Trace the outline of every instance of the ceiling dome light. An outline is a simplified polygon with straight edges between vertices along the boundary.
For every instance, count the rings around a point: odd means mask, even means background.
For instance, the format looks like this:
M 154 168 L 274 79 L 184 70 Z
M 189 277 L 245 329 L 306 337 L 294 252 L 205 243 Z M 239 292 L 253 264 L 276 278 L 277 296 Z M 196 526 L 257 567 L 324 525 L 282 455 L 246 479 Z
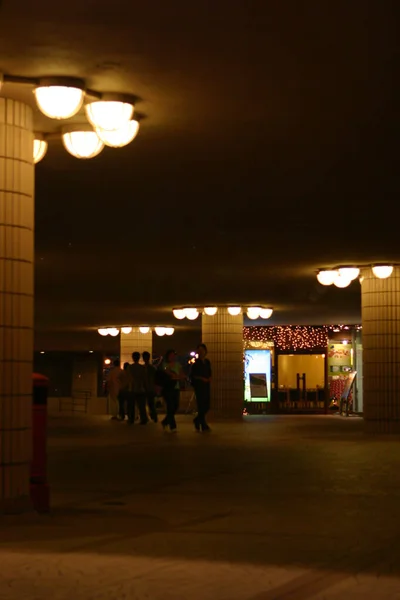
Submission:
M 271 317 L 273 313 L 273 309 L 271 308 L 262 308 L 260 311 L 260 317 L 265 320 L 270 318 Z
M 165 329 L 165 333 L 167 336 L 171 336 L 173 335 L 175 330 L 174 329 L 173 327 L 166 327 Z
M 232 307 L 228 307 L 228 313 L 232 316 L 237 316 L 241 314 L 241 307 L 237 306 L 230 306 Z
M 218 309 L 217 307 L 205 307 L 204 309 L 204 313 L 208 316 L 213 316 L 217 313 Z
M 41 80 L 39 85 L 35 88 L 34 93 L 38 107 L 43 114 L 50 118 L 60 120 L 70 118 L 78 113 L 83 103 L 84 95 L 84 83 L 80 80 L 68 78 L 48 78 Z
M 122 333 L 125 334 L 130 334 L 132 331 L 132 327 L 122 327 L 121 330 Z
M 104 130 L 100 128 L 95 129 L 98 136 L 103 142 L 107 146 L 115 148 L 123 147 L 127 145 L 132 142 L 135 138 L 139 130 L 139 121 L 133 120 L 123 125 L 119 128 L 114 130 Z
M 103 150 L 104 145 L 90 125 L 82 124 L 84 125 L 75 125 L 68 127 L 64 127 L 62 131 L 62 137 L 63 143 L 67 151 L 76 158 L 85 159 L 89 159 L 98 155 Z
M 375 277 L 379 278 L 380 279 L 385 279 L 391 276 L 391 275 L 393 271 L 393 266 L 387 265 L 376 265 L 372 267 L 372 271 Z
M 150 327 L 146 326 L 143 326 L 139 327 L 139 330 L 141 334 L 148 334 L 150 331 Z
M 327 270 L 320 270 L 317 275 L 317 279 L 320 284 L 326 286 L 332 285 L 339 271 L 335 270 L 325 269 Z
M 106 131 L 117 130 L 127 124 L 132 118 L 134 111 L 134 99 L 128 96 L 121 94 L 103 94 L 101 99 L 92 101 L 85 105 L 85 110 L 88 121 L 92 124 L 95 129 L 99 128 Z
M 107 336 L 109 332 L 108 333 L 108 329 L 104 328 L 100 328 L 99 330 L 98 328 L 98 333 L 102 336 Z
M 173 309 L 173 314 L 176 319 L 181 320 L 185 318 L 186 314 L 184 309 Z
M 44 157 L 47 151 L 48 147 L 48 142 L 44 138 L 43 134 L 34 133 L 33 152 L 33 159 L 34 165 L 41 161 Z
M 119 333 L 120 333 L 118 328 L 109 328 L 107 333 L 113 337 L 115 337 L 119 335 Z
M 159 336 L 161 337 L 165 335 L 166 333 L 166 328 L 164 327 L 155 327 L 155 333 Z
M 186 318 L 189 320 L 195 320 L 197 319 L 199 315 L 199 311 L 195 308 L 186 308 L 185 310 L 184 308 Z
M 255 320 L 259 318 L 260 316 L 261 311 L 261 307 L 249 307 L 247 310 L 247 317 L 252 320 Z
M 344 278 L 349 279 L 352 281 L 358 278 L 358 277 L 360 273 L 360 269 L 357 267 L 342 267 L 338 269 L 339 274 L 344 277 Z
M 340 288 L 344 288 L 348 287 L 351 283 L 352 281 L 349 277 L 345 277 L 338 272 L 337 273 L 333 283 L 336 287 Z

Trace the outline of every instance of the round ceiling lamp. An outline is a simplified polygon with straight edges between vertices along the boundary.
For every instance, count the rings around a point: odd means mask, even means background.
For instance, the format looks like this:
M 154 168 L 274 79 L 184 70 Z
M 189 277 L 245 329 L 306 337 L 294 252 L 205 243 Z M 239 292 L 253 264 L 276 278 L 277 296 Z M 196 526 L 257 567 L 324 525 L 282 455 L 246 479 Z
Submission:
M 375 277 L 379 279 L 385 279 L 391 276 L 393 272 L 393 266 L 389 265 L 376 265 L 372 267 L 372 271 Z
M 320 270 L 317 275 L 317 279 L 320 284 L 326 286 L 332 285 L 334 282 L 337 276 L 338 272 L 337 270 L 326 269 L 324 270 Z
M 108 328 L 108 334 L 113 337 L 115 337 L 119 335 L 119 333 L 120 333 L 118 328 Z
M 241 307 L 237 306 L 232 306 L 228 307 L 228 313 L 232 316 L 237 316 L 241 314 Z
M 174 329 L 173 327 L 166 327 L 165 329 L 165 333 L 167 336 L 171 336 L 173 335 L 175 330 Z
M 155 327 L 155 332 L 157 336 L 164 337 L 162 336 L 166 335 L 166 328 L 164 327 Z
M 148 334 L 150 331 L 150 327 L 146 326 L 143 326 L 139 327 L 139 330 L 141 334 Z
M 121 330 L 122 333 L 125 334 L 130 334 L 132 331 L 132 327 L 122 327 Z
M 34 134 L 33 151 L 33 159 L 34 165 L 41 161 L 44 157 L 47 151 L 48 147 L 48 143 L 44 138 L 43 134 L 36 133 Z
M 62 137 L 63 143 L 67 151 L 74 157 L 82 159 L 88 159 L 93 158 L 99 154 L 103 149 L 104 145 L 90 125 L 85 124 L 64 127 L 62 131 Z
M 43 114 L 52 119 L 67 119 L 77 114 L 82 106 L 84 97 L 84 82 L 78 79 L 66 78 L 61 77 L 59 78 L 47 78 L 40 80 L 39 85 L 34 89 L 34 93 L 38 107 Z
M 260 311 L 260 317 L 265 320 L 270 318 L 271 317 L 273 313 L 273 309 L 271 308 L 262 308 Z
M 133 141 L 137 135 L 139 128 L 139 122 L 135 120 L 132 120 L 127 123 L 123 124 L 120 128 L 112 130 L 104 130 L 100 128 L 95 128 L 98 137 L 102 140 L 104 144 L 110 147 L 116 148 L 123 147 L 127 145 Z
M 217 313 L 218 309 L 217 307 L 205 307 L 204 309 L 204 313 L 208 316 L 213 316 Z
M 252 320 L 255 320 L 259 318 L 261 313 L 261 307 L 249 307 L 247 310 L 247 317 Z
M 104 328 L 100 328 L 99 327 L 98 332 L 101 336 L 107 336 L 108 334 L 108 329 Z
M 185 318 L 186 316 L 185 309 L 173 309 L 173 314 L 176 319 L 181 320 Z
M 357 267 L 340 267 L 338 270 L 339 274 L 345 278 L 345 279 L 349 279 L 352 281 L 358 278 L 358 277 L 360 273 L 360 269 Z
M 337 272 L 336 276 L 333 283 L 336 287 L 341 288 L 345 288 L 349 286 L 351 284 L 352 280 L 348 277 L 346 277 Z
M 184 308 L 186 318 L 189 320 L 195 320 L 197 319 L 199 315 L 199 311 L 195 308 L 186 308 L 185 310 Z
M 117 130 L 127 124 L 132 118 L 134 111 L 134 98 L 121 94 L 103 94 L 100 100 L 91 101 L 85 105 L 85 111 L 88 120 L 96 130 L 98 128 L 106 131 Z

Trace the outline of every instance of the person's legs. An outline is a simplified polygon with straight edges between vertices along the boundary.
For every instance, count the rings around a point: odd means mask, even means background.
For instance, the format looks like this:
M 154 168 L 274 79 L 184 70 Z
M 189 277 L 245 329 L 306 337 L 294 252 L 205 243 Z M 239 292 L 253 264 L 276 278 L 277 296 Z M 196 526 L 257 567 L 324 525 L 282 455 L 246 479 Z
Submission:
M 155 394 L 151 392 L 147 394 L 147 404 L 151 419 L 155 422 L 159 421 L 158 420 L 158 417 L 155 405 Z
M 134 424 L 135 418 L 135 399 L 134 395 L 130 391 L 127 396 L 127 407 L 128 421 L 130 424 Z
M 180 390 L 173 390 L 172 394 L 171 395 L 171 408 L 169 422 L 171 430 L 176 430 L 177 428 L 175 417 L 176 414 L 179 408 L 180 392 Z
M 109 411 L 112 416 L 110 417 L 113 419 L 117 419 L 119 406 L 118 403 L 118 399 L 116 395 L 110 392 L 109 397 Z
M 174 390 L 164 391 L 164 398 L 166 406 L 166 415 L 162 422 L 163 427 L 170 426 L 171 429 L 176 428 L 176 425 L 174 417 L 175 412 L 174 411 L 175 402 L 174 397 Z
M 126 392 L 120 392 L 119 397 L 118 395 L 119 411 L 119 419 L 123 421 L 125 419 L 126 407 L 125 409 Z
M 143 394 L 137 394 L 136 397 L 136 401 L 138 408 L 139 415 L 141 424 L 147 424 L 148 420 L 148 418 L 146 408 L 146 396 Z
M 206 385 L 206 389 L 204 390 L 202 406 L 202 416 L 201 427 L 203 431 L 209 431 L 210 429 L 206 421 L 206 415 L 208 412 L 210 408 L 210 387 Z

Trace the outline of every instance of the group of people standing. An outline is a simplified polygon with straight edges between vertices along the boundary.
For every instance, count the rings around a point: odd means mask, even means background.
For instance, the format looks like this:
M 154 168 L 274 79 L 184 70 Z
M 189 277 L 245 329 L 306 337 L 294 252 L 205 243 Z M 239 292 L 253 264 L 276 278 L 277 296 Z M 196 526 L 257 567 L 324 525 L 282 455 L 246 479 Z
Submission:
M 163 396 L 166 407 L 166 417 L 160 422 L 164 429 L 168 428 L 173 432 L 177 431 L 177 426 L 175 417 L 179 407 L 181 381 L 187 378 L 174 350 L 168 350 L 160 367 L 156 369 L 151 363 L 151 357 L 149 352 L 142 352 L 143 365 L 140 362 L 141 356 L 139 352 L 134 352 L 132 356 L 133 364 L 125 363 L 122 370 L 119 360 L 115 360 L 108 377 L 108 392 L 111 404 L 112 419 L 122 421 L 127 417 L 129 424 L 134 424 L 137 409 L 140 425 L 146 425 L 149 421 L 149 417 L 155 424 L 158 420 L 156 405 L 156 397 Z M 211 363 L 206 357 L 208 348 L 200 343 L 196 360 L 192 367 L 190 378 L 194 389 L 197 406 L 197 414 L 194 420 L 195 431 L 211 431 L 205 419 L 210 406 Z

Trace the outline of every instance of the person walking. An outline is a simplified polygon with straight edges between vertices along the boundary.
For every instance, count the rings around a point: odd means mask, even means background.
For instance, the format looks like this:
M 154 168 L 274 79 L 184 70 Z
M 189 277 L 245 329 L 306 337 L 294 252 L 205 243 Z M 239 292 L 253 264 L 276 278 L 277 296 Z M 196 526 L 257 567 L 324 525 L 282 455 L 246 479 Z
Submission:
M 144 366 L 139 363 L 140 359 L 140 353 L 135 351 L 132 355 L 133 364 L 129 365 L 129 385 L 128 408 L 128 420 L 129 424 L 134 424 L 135 418 L 135 408 L 137 405 L 138 408 L 141 425 L 147 425 L 148 420 L 145 403 L 145 373 Z
M 180 392 L 180 380 L 185 378 L 181 365 L 176 359 L 176 354 L 174 350 L 168 350 L 164 360 L 163 369 L 166 375 L 165 382 L 163 386 L 163 393 L 166 406 L 166 416 L 161 423 L 164 429 L 169 426 L 171 432 L 176 432 L 177 428 L 175 416 L 179 408 Z
M 121 382 L 122 370 L 120 367 L 120 360 L 116 359 L 113 363 L 113 367 L 110 371 L 107 378 L 108 389 L 109 409 L 111 413 L 111 420 L 118 420 L 119 405 L 118 398 L 120 392 L 121 386 Z
M 196 431 L 210 432 L 210 428 L 206 421 L 206 415 L 210 408 L 210 386 L 212 375 L 211 364 L 207 356 L 207 346 L 203 343 L 198 346 L 197 351 L 198 357 L 193 365 L 191 375 L 192 384 L 195 392 L 197 407 L 197 415 L 194 420 L 194 424 Z
M 130 381 L 129 368 L 130 366 L 128 362 L 125 362 L 123 368 L 121 375 L 121 386 L 120 391 L 118 397 L 119 408 L 119 412 L 118 419 L 123 422 L 127 413 L 127 406 L 129 395 L 129 385 Z
M 151 357 L 149 352 L 145 351 L 142 356 L 144 362 L 145 376 L 145 389 L 147 405 L 150 416 L 153 422 L 158 423 L 158 417 L 155 404 L 155 399 L 156 395 L 155 388 L 155 382 L 156 370 L 154 366 L 150 362 Z

